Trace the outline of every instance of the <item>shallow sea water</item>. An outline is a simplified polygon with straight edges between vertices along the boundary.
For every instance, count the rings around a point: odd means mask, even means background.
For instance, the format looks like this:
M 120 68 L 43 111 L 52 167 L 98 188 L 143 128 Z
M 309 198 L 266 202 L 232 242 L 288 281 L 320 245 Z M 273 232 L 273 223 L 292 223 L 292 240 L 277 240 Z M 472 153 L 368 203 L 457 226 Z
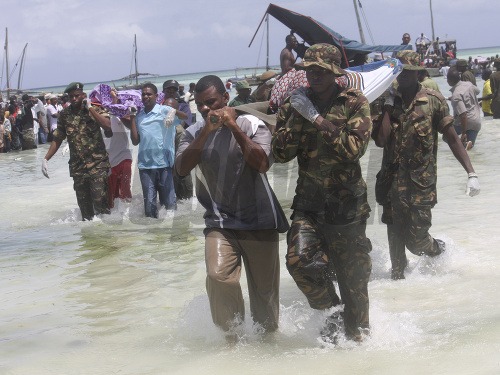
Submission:
M 273 335 L 262 335 L 249 318 L 238 332 L 240 342 L 229 345 L 222 334 L 212 323 L 205 288 L 204 248 L 202 211 L 195 200 L 181 202 L 175 214 L 163 211 L 159 220 L 143 218 L 142 194 L 136 172 L 133 181 L 133 199 L 131 203 L 118 202 L 111 215 L 81 223 L 66 158 L 59 153 L 49 162 L 50 180 L 43 178 L 39 167 L 48 146 L 31 151 L 3 154 L 0 158 L 1 193 L 0 218 L 0 293 L 2 300 L 0 311 L 0 374 L 199 374 L 378 374 L 500 374 L 499 246 L 500 120 L 485 119 L 475 147 L 469 154 L 480 179 L 482 190 L 480 195 L 472 198 L 464 195 L 467 175 L 446 145 L 440 141 L 438 156 L 438 205 L 434 208 L 431 234 L 448 242 L 446 254 L 434 259 L 409 255 L 410 263 L 405 281 L 391 281 L 386 230 L 373 197 L 374 177 L 380 164 L 381 152 L 373 143 L 361 161 L 369 188 L 372 216 L 366 232 L 373 243 L 373 271 L 369 286 L 371 335 L 360 345 L 341 340 L 338 346 L 324 346 L 318 338 L 325 314 L 311 309 L 284 267 L 285 235 L 281 237 L 280 329 Z M 296 163 L 272 166 L 269 177 L 277 195 L 288 215 L 296 179 Z M 449 89 L 441 76 L 436 79 L 443 90 Z M 242 283 L 247 305 L 246 280 L 243 272 Z

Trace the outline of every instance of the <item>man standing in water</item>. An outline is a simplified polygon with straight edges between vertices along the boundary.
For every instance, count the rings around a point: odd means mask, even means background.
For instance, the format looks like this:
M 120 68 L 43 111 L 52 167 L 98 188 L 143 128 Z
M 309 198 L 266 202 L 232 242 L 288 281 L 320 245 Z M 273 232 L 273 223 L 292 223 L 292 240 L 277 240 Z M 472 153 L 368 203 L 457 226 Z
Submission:
M 112 137 L 111 124 L 109 114 L 100 107 L 92 106 L 89 99 L 84 100 L 83 85 L 76 81 L 67 86 L 64 92 L 68 94 L 71 104 L 60 112 L 57 127 L 53 134 L 53 140 L 42 163 L 42 172 L 48 179 L 48 162 L 57 151 L 63 140 L 67 138 L 70 152 L 69 166 L 70 174 L 74 181 L 74 188 L 83 220 L 91 220 L 94 215 L 109 214 L 108 199 L 108 173 L 110 165 L 100 129 L 103 129 L 106 137 Z
M 418 70 L 426 69 L 420 65 L 419 54 L 411 51 L 400 51 L 397 56 L 403 64 L 403 72 L 397 77 L 398 91 L 390 101 L 386 101 L 383 114 L 374 121 L 373 139 L 379 147 L 384 147 L 384 153 L 382 167 L 377 177 L 376 194 L 378 203 L 383 205 L 382 221 L 387 225 L 388 240 L 392 267 L 391 279 L 404 279 L 404 271 L 408 263 L 405 251 L 405 246 L 415 255 L 437 256 L 445 250 L 444 241 L 434 239 L 428 232 L 431 226 L 431 209 L 437 202 L 436 184 L 437 178 L 437 153 L 438 131 L 444 135 L 452 152 L 468 174 L 467 193 L 471 196 L 478 194 L 480 190 L 479 183 L 469 158 L 453 127 L 453 117 L 449 115 L 449 110 L 445 98 L 438 92 L 424 88 L 418 83 Z
M 493 63 L 496 71 L 491 74 L 490 79 L 491 90 L 493 94 L 491 105 L 491 109 L 493 114 L 493 119 L 500 119 L 500 58 L 496 58 Z
M 149 82 L 142 85 L 141 94 L 144 107 L 136 114 L 132 109 L 130 115 L 130 135 L 133 146 L 139 145 L 138 156 L 138 166 L 143 195 L 145 213 L 146 217 L 158 218 L 157 196 L 159 195 L 160 205 L 169 210 L 176 210 L 176 198 L 173 179 L 173 169 L 175 153 L 175 140 L 176 116 L 185 116 L 185 114 L 168 106 L 157 104 L 157 86 Z
M 305 69 L 310 89 L 301 88 L 294 91 L 281 107 L 277 119 L 277 132 L 273 135 L 272 150 L 276 161 L 283 163 L 298 158 L 299 174 L 293 205 L 292 224 L 288 234 L 287 268 L 299 288 L 306 296 L 311 307 L 320 310 L 325 310 L 341 304 L 332 281 L 336 273 L 344 309 L 341 314 L 338 308 L 327 320 L 320 334 L 326 342 L 335 343 L 343 320 L 347 338 L 360 342 L 369 328 L 369 312 L 368 283 L 371 270 L 371 242 L 365 235 L 366 223 L 370 209 L 367 200 L 367 188 L 362 176 L 359 160 L 365 152 L 370 138 L 372 124 L 368 101 L 359 90 L 343 88 L 336 83 L 336 78 L 347 73 L 340 68 L 341 58 L 340 51 L 332 45 L 322 43 L 313 45 L 306 50 L 302 63 L 294 65 L 299 69 Z
M 457 59 L 456 66 L 457 70 L 461 73 L 461 81 L 467 81 L 471 82 L 475 87 L 477 85 L 476 80 L 474 74 L 469 69 L 469 67 L 467 61 L 463 59 L 459 59 L 458 61 Z
M 251 115 L 237 116 L 235 109 L 227 106 L 229 95 L 219 77 L 209 74 L 198 81 L 195 88 L 195 100 L 202 119 L 186 129 L 177 152 L 175 165 L 179 176 L 186 176 L 197 166 L 196 194 L 199 201 L 205 209 L 205 260 L 207 273 L 206 284 L 212 317 L 215 324 L 227 332 L 244 318 L 245 312 L 243 297 L 239 280 L 243 260 L 247 276 L 252 319 L 268 331 L 277 330 L 279 318 L 279 232 L 284 232 L 289 228 L 286 218 L 267 180 L 266 172 L 271 165 L 270 154 L 271 135 L 264 122 Z M 234 332 L 228 332 L 228 338 L 234 338 Z
M 451 100 L 454 116 L 454 127 L 462 142 L 466 150 L 470 150 L 474 146 L 478 133 L 481 128 L 480 107 L 477 96 L 480 90 L 470 82 L 460 80 L 460 74 L 455 66 L 449 69 L 447 77 L 447 82 L 451 87 L 450 91 L 452 92 Z

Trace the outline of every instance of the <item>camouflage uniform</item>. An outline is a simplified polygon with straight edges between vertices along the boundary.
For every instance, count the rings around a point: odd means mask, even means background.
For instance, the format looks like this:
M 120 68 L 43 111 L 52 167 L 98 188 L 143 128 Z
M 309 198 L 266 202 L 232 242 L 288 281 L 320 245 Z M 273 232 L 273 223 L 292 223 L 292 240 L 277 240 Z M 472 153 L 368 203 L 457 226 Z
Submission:
M 255 99 L 250 96 L 245 100 L 243 100 L 239 95 L 237 96 L 229 102 L 228 106 L 231 107 L 233 107 L 241 105 L 255 102 Z
M 293 204 L 292 226 L 288 233 L 288 249 L 286 257 L 287 268 L 301 291 L 305 294 L 311 307 L 315 309 L 326 309 L 340 303 L 332 281 L 333 275 L 336 274 L 344 308 L 344 323 L 348 337 L 360 337 L 359 328 L 369 328 L 369 304 L 367 286 L 371 270 L 371 243 L 365 235 L 366 221 L 370 210 L 367 200 L 366 185 L 362 177 L 359 160 L 366 150 L 372 126 L 368 101 L 357 89 L 343 89 L 321 115 L 339 129 L 340 133 L 317 129 L 314 124 L 305 119 L 292 108 L 288 98 L 282 106 L 277 117 L 277 132 L 273 135 L 272 149 L 276 162 L 285 163 L 297 157 L 299 168 L 299 174 Z
M 445 128 L 453 124 L 453 117 L 449 115 L 449 109 L 445 99 L 441 94 L 433 90 L 422 87 L 419 83 L 419 90 L 412 102 L 407 109 L 398 91 L 395 95 L 393 111 L 391 117 L 391 125 L 392 129 L 389 141 L 384 148 L 383 166 L 377 178 L 389 175 L 392 181 L 385 200 L 377 199 L 384 207 L 383 222 L 387 224 L 387 228 L 393 279 L 404 278 L 403 271 L 407 264 L 405 252 L 405 246 L 414 254 L 434 256 L 440 254 L 442 250 L 438 244 L 428 232 L 431 225 L 431 209 L 437 202 L 436 184 L 437 176 L 437 150 L 438 132 L 442 133 Z M 381 117 L 373 122 L 376 126 L 381 121 Z
M 22 136 L 20 137 L 21 139 L 22 150 L 28 150 L 37 148 L 37 145 L 35 139 L 33 119 L 31 108 L 26 109 L 23 105 L 21 114 L 18 115 L 16 119 L 16 125 L 20 131 Z
M 109 212 L 107 196 L 108 190 L 108 172 L 110 165 L 99 125 L 84 106 L 75 114 L 69 106 L 60 112 L 57 128 L 53 134 L 53 139 L 61 141 L 67 138 L 70 151 L 69 167 L 71 176 L 74 180 L 74 189 L 76 193 L 78 204 L 82 214 L 82 218 L 89 220 L 96 214 L 104 214 Z M 106 111 L 97 106 L 96 110 L 105 117 L 109 117 Z

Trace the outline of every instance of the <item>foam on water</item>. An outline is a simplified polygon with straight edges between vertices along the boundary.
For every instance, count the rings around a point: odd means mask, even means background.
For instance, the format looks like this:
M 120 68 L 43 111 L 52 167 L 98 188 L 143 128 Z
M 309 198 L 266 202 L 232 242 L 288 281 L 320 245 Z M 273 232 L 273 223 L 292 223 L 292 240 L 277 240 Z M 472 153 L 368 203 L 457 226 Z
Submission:
M 327 313 L 312 310 L 283 265 L 286 246 L 285 234 L 280 237 L 280 323 L 277 333 L 266 335 L 250 319 L 245 275 L 242 271 L 242 287 L 246 304 L 246 319 L 234 332 L 240 339 L 231 345 L 212 322 L 205 286 L 203 211 L 194 199 L 180 202 L 175 213 L 161 209 L 159 219 L 144 218 L 141 186 L 134 177 L 132 202 L 115 201 L 111 214 L 82 223 L 65 158 L 58 154 L 49 162 L 50 179 L 44 179 L 39 167 L 47 146 L 31 151 L 0 156 L 0 174 L 2 178 L 0 228 L 0 263 L 2 306 L 0 310 L 0 374 L 111 374 L 217 374 L 292 373 L 296 374 L 367 373 L 497 374 L 500 370 L 498 359 L 500 329 L 498 264 L 499 224 L 500 120 L 484 119 L 475 148 L 469 153 L 482 185 L 481 195 L 471 198 L 464 195 L 466 175 L 445 144 L 440 142 L 438 154 L 438 203 L 433 211 L 432 235 L 446 241 L 446 252 L 435 258 L 418 257 L 407 252 L 409 263 L 404 280 L 392 281 L 385 226 L 379 220 L 379 208 L 371 202 L 373 216 L 366 231 L 373 244 L 372 257 L 373 269 L 369 286 L 371 334 L 359 345 L 341 338 L 337 346 L 326 345 L 318 338 Z M 269 175 L 288 216 L 296 179 L 296 163 L 273 166 Z M 371 196 L 374 182 L 368 169 L 378 169 L 380 154 L 372 143 L 362 162 Z M 443 78 L 437 78 L 445 95 L 448 88 Z

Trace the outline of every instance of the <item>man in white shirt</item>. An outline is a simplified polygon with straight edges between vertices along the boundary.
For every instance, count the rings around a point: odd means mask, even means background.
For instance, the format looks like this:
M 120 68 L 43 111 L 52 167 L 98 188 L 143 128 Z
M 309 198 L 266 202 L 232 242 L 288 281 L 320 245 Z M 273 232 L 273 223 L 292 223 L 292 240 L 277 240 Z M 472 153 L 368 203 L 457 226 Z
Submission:
M 104 143 L 108 154 L 111 167 L 110 173 L 108 177 L 108 198 L 109 208 L 114 208 L 114 198 L 119 198 L 123 200 L 130 201 L 132 197 L 131 190 L 131 174 L 132 154 L 129 139 L 129 134 L 128 130 L 119 118 L 110 114 L 111 128 L 113 132 L 113 136 L 109 138 L 103 137 Z
M 191 123 L 194 124 L 196 121 L 196 117 L 197 107 L 195 101 L 194 95 L 195 83 L 190 83 L 189 86 L 189 91 L 185 94 L 184 98 L 185 102 L 189 104 L 189 106 L 191 113 L 192 119 Z
M 48 126 L 49 134 L 48 140 L 52 142 L 52 133 L 56 130 L 57 126 L 57 123 L 60 111 L 62 111 L 62 106 L 58 104 L 58 99 L 56 95 L 52 94 L 48 97 L 49 102 L 47 106 L 47 115 L 49 122 Z

